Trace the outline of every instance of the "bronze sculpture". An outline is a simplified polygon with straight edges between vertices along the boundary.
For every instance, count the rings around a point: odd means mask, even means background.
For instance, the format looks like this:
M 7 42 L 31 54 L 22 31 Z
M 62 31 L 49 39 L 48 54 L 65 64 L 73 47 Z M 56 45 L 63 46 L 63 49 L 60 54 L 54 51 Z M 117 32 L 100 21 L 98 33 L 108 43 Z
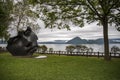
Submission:
M 14 56 L 29 56 L 33 55 L 33 53 L 37 50 L 38 46 L 37 42 L 38 38 L 36 34 L 32 31 L 30 27 L 26 27 L 28 28 L 24 31 L 19 31 L 17 36 L 13 37 L 8 40 L 8 44 L 7 47 L 6 47 L 9 52 Z

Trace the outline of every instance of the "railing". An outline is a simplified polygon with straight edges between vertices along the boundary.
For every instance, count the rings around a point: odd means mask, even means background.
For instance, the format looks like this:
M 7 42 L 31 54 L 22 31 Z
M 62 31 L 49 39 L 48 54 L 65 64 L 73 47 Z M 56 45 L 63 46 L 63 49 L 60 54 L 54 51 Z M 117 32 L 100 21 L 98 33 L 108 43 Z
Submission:
M 37 53 L 46 54 L 56 54 L 60 56 L 61 55 L 75 56 L 83 56 L 90 57 L 94 56 L 99 58 L 100 57 L 104 57 L 104 52 L 74 52 L 60 51 L 45 51 L 47 52 L 42 53 L 44 52 L 39 52 Z M 111 53 L 111 51 L 109 55 L 112 57 L 119 58 L 120 58 L 120 53 Z

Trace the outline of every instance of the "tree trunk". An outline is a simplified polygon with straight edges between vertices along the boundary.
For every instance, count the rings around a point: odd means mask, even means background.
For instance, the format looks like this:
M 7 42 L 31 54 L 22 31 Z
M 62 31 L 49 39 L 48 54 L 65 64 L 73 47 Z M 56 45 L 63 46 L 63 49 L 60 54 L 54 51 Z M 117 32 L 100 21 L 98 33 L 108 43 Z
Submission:
M 104 59 L 107 61 L 111 60 L 109 53 L 109 45 L 108 32 L 108 22 L 107 17 L 104 17 L 103 22 L 102 20 L 103 25 L 103 29 L 104 41 L 104 55 L 105 53 Z

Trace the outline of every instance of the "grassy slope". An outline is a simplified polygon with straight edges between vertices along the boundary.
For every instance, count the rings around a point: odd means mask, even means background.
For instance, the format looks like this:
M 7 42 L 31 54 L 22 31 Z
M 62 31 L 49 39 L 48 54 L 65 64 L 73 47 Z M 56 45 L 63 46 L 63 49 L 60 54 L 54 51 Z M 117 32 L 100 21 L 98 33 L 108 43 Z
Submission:
M 0 80 L 120 80 L 120 59 L 112 59 L 112 61 L 108 62 L 104 61 L 101 57 L 100 59 L 92 57 L 88 58 L 87 57 L 73 56 L 66 56 L 50 55 L 46 55 L 49 57 L 45 59 L 26 58 L 22 58 L 14 57 L 8 54 L 0 54 Z

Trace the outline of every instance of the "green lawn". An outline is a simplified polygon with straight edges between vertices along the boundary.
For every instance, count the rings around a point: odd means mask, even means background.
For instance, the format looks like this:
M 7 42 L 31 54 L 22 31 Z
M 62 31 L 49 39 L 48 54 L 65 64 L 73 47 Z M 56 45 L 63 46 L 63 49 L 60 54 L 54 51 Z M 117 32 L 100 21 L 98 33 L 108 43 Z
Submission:
M 102 58 L 99 59 L 94 57 L 88 57 L 90 58 L 85 57 L 75 56 L 66 56 L 60 55 L 62 56 L 54 55 L 46 55 L 49 56 L 45 59 L 26 58 L 14 57 L 7 53 L 0 53 L 0 80 L 120 80 L 120 59 L 112 59 L 112 61 L 107 62 Z

